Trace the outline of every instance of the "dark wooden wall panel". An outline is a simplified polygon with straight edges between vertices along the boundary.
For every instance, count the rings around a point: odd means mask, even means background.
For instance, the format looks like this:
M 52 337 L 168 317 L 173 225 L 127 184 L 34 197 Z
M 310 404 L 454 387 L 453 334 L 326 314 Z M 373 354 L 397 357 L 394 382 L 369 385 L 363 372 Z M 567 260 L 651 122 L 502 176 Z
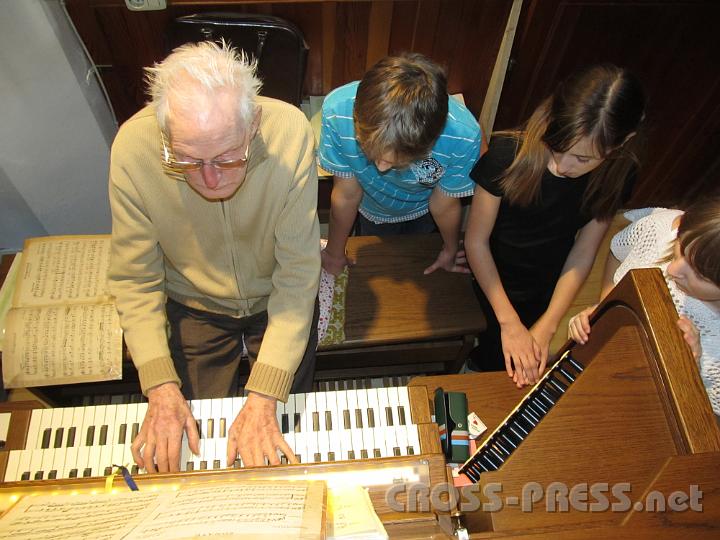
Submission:
M 339 85 L 361 78 L 367 68 L 384 55 L 406 51 L 423 52 L 447 68 L 451 93 L 463 93 L 470 108 L 477 116 L 480 112 L 512 0 L 359 0 L 253 1 L 169 0 L 167 10 L 151 12 L 132 12 L 126 9 L 123 0 L 67 0 L 68 11 L 100 72 L 119 120 L 123 121 L 141 107 L 145 100 L 141 69 L 161 59 L 165 56 L 164 32 L 169 22 L 176 17 L 196 12 L 223 11 L 271 14 L 291 21 L 303 31 L 310 50 L 304 90 L 307 95 L 323 95 Z
M 680 205 L 720 187 L 718 152 L 720 148 L 720 72 L 718 58 L 720 51 L 720 1 L 629 0 L 624 2 L 605 0 L 526 0 L 518 27 L 511 60 L 512 69 L 507 75 L 495 125 L 497 129 L 512 127 L 525 120 L 544 96 L 550 93 L 559 79 L 582 66 L 608 61 L 629 68 L 641 78 L 649 97 L 647 116 L 647 153 L 640 180 L 631 203 L 635 206 L 662 205 Z

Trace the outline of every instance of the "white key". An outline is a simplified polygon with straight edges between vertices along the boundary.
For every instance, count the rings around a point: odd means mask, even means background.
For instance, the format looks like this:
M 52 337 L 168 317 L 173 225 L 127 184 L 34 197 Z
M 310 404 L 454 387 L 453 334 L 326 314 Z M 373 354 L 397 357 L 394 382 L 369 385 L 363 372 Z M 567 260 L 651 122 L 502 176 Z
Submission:
M 363 431 L 362 429 L 352 429 L 350 431 L 352 444 L 348 454 L 353 457 L 348 457 L 348 459 L 361 459 L 361 452 L 364 448 Z
M 46 433 L 48 429 L 52 434 L 52 421 L 53 413 L 54 409 L 44 409 L 43 408 L 39 427 L 38 440 L 36 446 L 33 447 L 37 449 L 42 448 L 44 440 L 47 439 Z M 50 436 L 49 440 L 51 441 L 52 437 Z
M 406 427 L 407 431 L 408 445 L 408 455 L 419 455 L 421 451 L 418 430 L 416 424 L 411 424 Z
M 106 444 L 100 447 L 100 457 L 98 467 L 98 476 L 105 476 L 112 473 L 113 458 L 112 460 L 114 446 Z
M 41 439 L 40 430 L 40 425 L 44 409 L 34 409 L 31 414 L 31 419 L 29 425 L 25 447 L 27 449 L 32 449 L 39 447 L 38 438 Z
M 112 445 L 111 460 L 112 465 L 120 465 L 125 466 L 129 468 L 131 464 L 132 458 L 130 461 L 126 461 L 126 453 L 127 445 L 119 444 L 120 443 Z
M 4 444 L 7 439 L 8 434 L 9 430 L 10 421 L 12 414 L 10 413 L 0 413 L 0 440 Z
M 62 450 L 62 448 L 56 450 L 51 443 L 51 447 L 43 451 L 43 454 L 41 459 L 40 468 L 43 472 L 43 476 L 42 479 L 45 480 L 49 479 L 50 472 L 54 469 L 55 460 L 57 452 L 57 450 Z
M 21 453 L 16 476 L 16 481 L 21 481 L 23 474 L 28 473 L 28 480 L 32 479 L 32 475 L 29 475 L 30 472 L 30 462 L 32 454 L 35 449 L 28 449 Z
M 294 435 L 294 444 L 293 449 L 297 457 L 302 464 L 312 463 L 312 460 L 308 460 L 306 437 L 307 433 L 303 432 L 295 432 Z
M 29 466 L 30 475 L 29 479 L 32 480 L 41 479 L 45 479 L 45 475 L 48 472 L 43 469 L 43 461 L 45 450 L 41 449 L 35 449 L 31 451 L 31 456 Z M 43 473 L 41 477 L 35 476 L 40 470 Z
M 83 429 L 84 418 L 86 414 L 86 407 L 75 407 L 73 410 L 73 416 L 70 427 L 65 437 L 65 441 L 64 443 L 66 447 L 79 447 L 83 442 L 82 427 Z
M 21 458 L 21 455 L 27 450 L 11 450 L 8 454 L 8 458 L 5 473 L 5 475 L 2 481 L 7 482 L 18 481 L 21 473 L 18 472 L 18 469 Z
M 344 429 L 339 432 L 338 438 L 340 449 L 340 457 L 335 459 L 345 460 L 354 459 L 350 457 L 350 452 L 353 448 L 352 431 L 350 430 Z
M 328 453 L 330 450 L 330 440 L 329 436 L 330 432 L 324 429 L 317 432 L 318 450 L 319 455 L 320 453 L 320 461 L 325 462 L 329 461 L 328 457 Z M 337 460 L 337 457 L 334 459 Z
M 310 431 L 305 434 L 305 448 L 306 460 L 303 461 L 306 463 L 316 463 L 321 461 L 315 458 L 319 451 L 318 438 L 318 432 Z
M 70 474 L 71 470 L 78 468 L 78 458 L 79 448 L 76 444 L 75 446 L 65 448 L 65 453 L 64 460 L 62 464 L 61 468 L 58 472 L 59 477 L 65 479 L 70 478 Z
M 289 433 L 285 434 L 284 433 L 284 438 L 290 448 L 295 452 L 296 443 L 295 436 L 296 435 L 294 431 L 290 431 Z M 283 462 L 282 453 L 281 454 L 281 463 Z M 289 460 L 286 461 L 289 462 Z
M 361 431 L 363 440 L 359 458 L 364 459 L 370 459 L 374 458 L 375 443 L 374 436 L 374 428 L 362 428 Z
M 378 428 L 383 431 L 385 443 L 385 447 L 387 452 L 387 457 L 401 456 L 402 452 L 398 444 L 396 431 L 395 427 L 391 426 L 391 427 Z
M 313 416 L 317 411 L 316 397 L 316 393 L 307 393 L 305 396 L 305 408 L 304 413 L 302 419 L 302 431 L 306 433 L 310 433 L 314 432 Z
M 87 467 L 91 470 L 91 477 L 95 477 L 102 476 L 102 470 L 100 467 L 102 446 L 96 445 L 87 448 L 89 448 Z
M 88 446 L 88 431 L 90 427 L 94 425 L 95 414 L 97 407 L 95 406 L 86 406 L 85 409 L 85 413 L 83 419 L 83 423 L 79 433 L 76 433 L 77 441 L 77 445 L 83 447 Z

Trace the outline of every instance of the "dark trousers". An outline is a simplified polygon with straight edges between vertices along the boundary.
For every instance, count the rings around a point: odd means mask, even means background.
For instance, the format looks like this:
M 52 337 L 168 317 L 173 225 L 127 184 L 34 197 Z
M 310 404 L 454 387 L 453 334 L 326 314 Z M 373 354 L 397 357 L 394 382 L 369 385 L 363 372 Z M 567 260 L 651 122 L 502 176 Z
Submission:
M 473 278 L 473 289 L 484 313 L 487 323 L 486 330 L 478 336 L 478 344 L 470 353 L 467 366 L 473 371 L 504 371 L 505 367 L 504 354 L 503 354 L 500 325 L 490 304 L 477 282 Z M 523 324 L 529 329 L 547 309 L 550 299 L 547 295 L 542 295 L 538 298 L 530 300 L 516 298 L 512 291 L 505 290 Z
M 355 234 L 358 236 L 384 236 L 408 234 L 419 234 L 432 233 L 437 231 L 437 227 L 430 213 L 428 213 L 418 218 L 413 220 L 395 223 L 374 223 L 358 213 L 355 225 Z
M 257 358 L 268 322 L 268 316 L 266 311 L 246 317 L 238 318 L 197 310 L 168 299 L 166 309 L 171 332 L 169 344 L 175 368 L 182 382 L 182 393 L 186 399 L 217 398 L 237 395 L 239 366 L 243 350 L 243 340 L 248 353 L 251 370 Z M 312 390 L 316 362 L 317 326 L 319 315 L 319 305 L 316 299 L 309 339 L 301 363 L 296 371 L 291 392 L 308 392 Z

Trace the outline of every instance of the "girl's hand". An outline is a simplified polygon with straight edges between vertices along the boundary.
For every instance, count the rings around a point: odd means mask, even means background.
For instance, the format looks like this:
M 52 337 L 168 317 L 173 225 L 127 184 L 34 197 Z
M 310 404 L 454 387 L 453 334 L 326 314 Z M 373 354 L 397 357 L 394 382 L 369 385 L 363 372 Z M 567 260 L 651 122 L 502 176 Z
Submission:
M 546 366 L 549 355 L 549 348 L 552 338 L 555 333 L 556 327 L 549 326 L 544 317 L 541 317 L 532 327 L 530 331 L 540 351 L 538 372 L 539 370 L 539 376 L 541 376 Z
M 700 333 L 692 322 L 688 318 L 681 316 L 676 323 L 683 333 L 683 337 L 690 347 L 694 358 L 697 360 L 702 356 L 702 350 L 700 340 Z
M 521 388 L 526 385 L 536 383 L 539 377 L 538 367 L 540 362 L 541 352 L 539 347 L 532 335 L 524 325 L 519 321 L 501 325 L 501 337 L 506 369 L 508 376 L 512 377 L 517 386 Z
M 568 337 L 579 344 L 583 344 L 587 343 L 591 329 L 589 321 L 589 315 L 595 310 L 596 305 L 587 308 L 571 318 L 568 323 Z

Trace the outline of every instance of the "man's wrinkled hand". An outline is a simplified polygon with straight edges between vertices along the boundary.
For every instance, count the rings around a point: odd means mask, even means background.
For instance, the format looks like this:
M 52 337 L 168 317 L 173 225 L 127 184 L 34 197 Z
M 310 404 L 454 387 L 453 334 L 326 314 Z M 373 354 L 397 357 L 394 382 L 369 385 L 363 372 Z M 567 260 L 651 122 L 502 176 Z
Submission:
M 227 463 L 229 467 L 233 465 L 239 453 L 244 467 L 262 466 L 268 463 L 272 465 L 280 464 L 280 459 L 278 451 L 285 455 L 290 463 L 298 463 L 294 453 L 285 440 L 279 428 L 276 415 L 277 399 L 250 391 L 244 406 L 231 426 L 228 435 Z
M 165 383 L 148 390 L 148 408 L 141 428 L 131 446 L 132 455 L 139 467 L 146 469 L 148 473 L 161 472 L 179 472 L 182 437 L 183 431 L 187 431 L 189 448 L 195 455 L 199 455 L 199 439 L 196 423 L 187 402 L 183 397 L 176 383 Z
M 470 273 L 471 271 L 467 265 L 467 261 L 464 250 L 454 250 L 443 247 L 434 263 L 425 269 L 423 273 L 424 275 L 428 275 L 438 269 L 443 269 L 449 272 L 462 273 Z
M 324 248 L 321 252 L 321 266 L 327 272 L 335 276 L 337 276 L 341 274 L 346 266 L 352 266 L 355 262 L 348 258 L 344 253 L 340 256 L 333 255 Z

